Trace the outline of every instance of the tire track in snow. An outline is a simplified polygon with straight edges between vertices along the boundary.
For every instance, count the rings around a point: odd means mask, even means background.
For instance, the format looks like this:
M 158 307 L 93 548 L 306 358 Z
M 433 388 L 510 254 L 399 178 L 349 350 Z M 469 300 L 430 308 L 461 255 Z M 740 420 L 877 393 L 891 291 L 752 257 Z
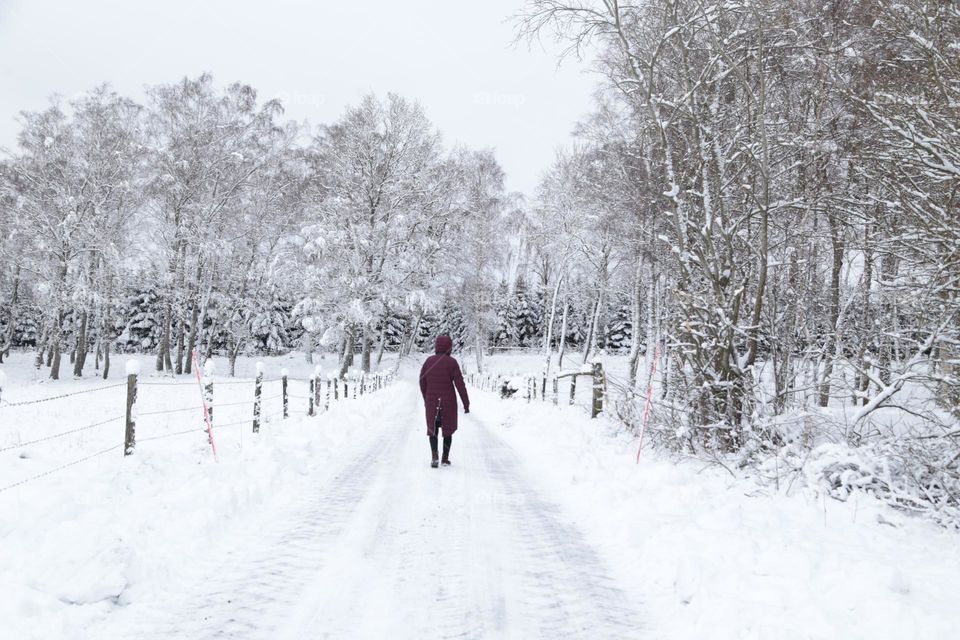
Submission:
M 476 429 L 485 467 L 491 478 L 501 487 L 506 499 L 499 502 L 501 514 L 508 523 L 519 565 L 522 585 L 521 608 L 531 612 L 527 622 L 536 619 L 533 630 L 538 638 L 639 638 L 643 631 L 636 621 L 640 618 L 624 593 L 606 572 L 598 555 L 585 540 L 576 526 L 567 522 L 557 506 L 549 501 L 526 480 L 518 454 L 479 420 L 474 418 L 469 426 Z
M 293 516 L 278 520 L 266 531 L 248 538 L 249 547 L 237 549 L 204 582 L 213 589 L 199 585 L 194 594 L 167 609 L 165 618 L 145 625 L 145 630 L 132 637 L 211 639 L 220 638 L 273 638 L 279 620 L 297 604 L 303 589 L 323 567 L 327 550 L 340 535 L 380 469 L 378 463 L 384 449 L 390 450 L 404 433 L 393 428 L 385 441 L 379 436 L 326 485 L 298 504 Z
M 411 384 L 392 419 L 342 471 L 310 495 L 291 503 L 264 532 L 250 532 L 247 547 L 239 547 L 190 595 L 163 605 L 162 615 L 126 637 L 192 638 L 339 638 L 343 637 L 458 638 L 641 638 L 636 612 L 606 572 L 598 555 L 548 497 L 536 490 L 525 474 L 520 455 L 472 415 L 455 437 L 452 468 L 430 469 L 418 394 Z
M 371 494 L 332 555 L 340 561 L 324 568 L 302 606 L 308 616 L 291 624 L 286 637 L 429 638 L 635 638 L 641 635 L 634 610 L 606 572 L 599 558 L 574 525 L 567 523 L 559 509 L 531 486 L 516 452 L 476 420 L 470 420 L 456 435 L 452 468 L 428 469 L 427 443 L 420 426 L 422 418 L 418 409 L 409 417 L 414 425 L 383 477 L 369 486 Z
M 457 509 L 450 499 L 449 471 L 428 468 L 428 449 L 422 426 L 422 411 L 417 407 L 411 407 L 403 423 L 406 436 L 381 477 L 368 488 L 371 493 L 332 554 L 339 561 L 324 568 L 304 597 L 301 619 L 292 621 L 283 637 L 342 637 L 458 638 L 479 636 L 471 632 L 476 620 L 469 601 L 466 537 L 469 521 L 445 516 L 449 508 Z M 413 397 L 419 399 L 411 385 Z

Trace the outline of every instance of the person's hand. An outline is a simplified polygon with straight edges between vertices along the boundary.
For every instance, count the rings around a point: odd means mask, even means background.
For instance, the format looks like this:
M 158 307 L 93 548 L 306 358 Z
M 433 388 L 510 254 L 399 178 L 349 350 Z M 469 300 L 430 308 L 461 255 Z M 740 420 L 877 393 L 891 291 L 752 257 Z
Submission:
M 467 414 L 471 413 L 470 412 L 469 406 L 464 408 L 464 413 Z

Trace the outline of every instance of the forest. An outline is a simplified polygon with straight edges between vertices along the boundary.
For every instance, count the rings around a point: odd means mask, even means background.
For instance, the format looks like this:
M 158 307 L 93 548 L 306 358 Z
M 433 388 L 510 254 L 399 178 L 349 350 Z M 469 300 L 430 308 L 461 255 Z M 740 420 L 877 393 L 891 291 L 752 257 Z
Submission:
M 570 56 L 589 56 L 599 79 L 594 104 L 562 147 L 533 195 L 508 192 L 494 150 L 447 146 L 415 97 L 369 94 L 331 123 L 313 127 L 286 119 L 281 102 L 259 99 L 256 88 L 240 83 L 221 85 L 209 74 L 151 87 L 136 101 L 103 84 L 74 99 L 52 98 L 46 110 L 22 113 L 18 144 L 0 160 L 0 358 L 12 350 L 31 350 L 48 377 L 110 375 L 110 354 L 150 352 L 159 372 L 191 373 L 191 352 L 228 356 L 298 352 L 333 356 L 342 376 L 349 368 L 376 369 L 385 351 L 428 351 L 437 332 L 452 335 L 466 368 L 483 372 L 488 354 L 513 348 L 542 353 L 547 374 L 617 353 L 627 359 L 626 376 L 608 381 L 613 410 L 626 428 L 636 431 L 651 370 L 658 368 L 651 435 L 662 448 L 764 472 L 770 464 L 801 466 L 819 446 L 843 444 L 849 452 L 824 463 L 823 474 L 838 492 L 867 487 L 903 509 L 932 513 L 944 522 L 960 522 L 960 330 L 960 4 L 947 1 L 670 0 L 642 3 L 531 0 L 516 21 L 520 42 L 556 39 Z

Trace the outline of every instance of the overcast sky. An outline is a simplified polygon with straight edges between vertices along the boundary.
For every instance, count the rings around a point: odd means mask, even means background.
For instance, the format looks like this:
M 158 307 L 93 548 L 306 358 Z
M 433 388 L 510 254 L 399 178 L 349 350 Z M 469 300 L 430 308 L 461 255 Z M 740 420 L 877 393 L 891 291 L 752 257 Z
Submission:
M 420 101 L 449 146 L 460 142 L 475 148 L 493 147 L 507 174 L 508 188 L 532 195 L 541 172 L 551 163 L 556 146 L 566 143 L 574 122 L 588 112 L 595 79 L 574 59 L 557 66 L 556 48 L 513 46 L 514 25 L 510 17 L 524 5 L 521 0 L 428 1 L 424 0 L 311 1 L 277 0 L 252 1 L 0 0 L 0 146 L 12 148 L 16 140 L 18 111 L 43 109 L 50 94 L 74 95 L 106 81 L 122 93 L 141 99 L 144 85 L 171 82 L 209 70 L 220 84 L 239 80 L 255 86 L 263 98 L 283 97 L 289 117 L 315 124 L 334 121 L 347 104 L 356 103 L 364 93 L 393 91 Z

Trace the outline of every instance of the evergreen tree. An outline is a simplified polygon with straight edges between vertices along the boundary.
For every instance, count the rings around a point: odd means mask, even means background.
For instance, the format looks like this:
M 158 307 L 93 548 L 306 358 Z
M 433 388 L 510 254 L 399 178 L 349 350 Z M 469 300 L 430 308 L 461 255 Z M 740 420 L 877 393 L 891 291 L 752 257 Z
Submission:
M 633 329 L 632 325 L 631 310 L 629 304 L 618 304 L 609 320 L 605 325 L 599 343 L 600 347 L 609 351 L 620 351 L 629 348 L 632 336 Z
M 444 308 L 439 319 L 437 327 L 437 335 L 441 334 L 450 336 L 453 342 L 453 347 L 455 351 L 459 351 L 464 347 L 466 340 L 466 327 L 463 314 L 459 307 L 455 305 L 447 305 Z
M 410 320 L 407 316 L 395 314 L 389 314 L 382 322 L 386 324 L 384 336 L 387 349 L 399 349 L 403 339 L 405 329 L 409 326 Z M 378 331 L 382 328 L 378 327 Z
M 161 300 L 156 286 L 151 285 L 143 288 L 131 289 L 126 298 L 123 311 L 126 318 L 125 326 L 118 339 L 118 346 L 124 351 L 148 351 L 154 349 L 159 343 L 162 331 L 160 316 Z
M 439 326 L 439 318 L 434 314 L 424 314 L 419 325 L 415 346 L 422 352 L 433 352 L 435 340 Z
M 292 341 L 287 329 L 290 323 L 289 309 L 279 300 L 275 300 L 268 306 L 258 310 L 251 315 L 250 322 L 250 333 L 255 351 L 269 354 L 285 352 Z
M 541 322 L 542 308 L 538 305 L 535 295 L 531 295 L 524 281 L 520 279 L 517 283 L 514 295 L 511 301 L 511 308 L 509 316 L 513 326 L 513 334 L 516 346 L 524 347 L 536 346 L 541 328 Z
M 512 346 L 516 344 L 516 324 L 514 316 L 514 308 L 512 304 L 512 300 L 508 294 L 508 287 L 506 281 L 500 282 L 495 300 L 496 317 L 495 330 L 493 337 L 492 344 L 496 346 Z

